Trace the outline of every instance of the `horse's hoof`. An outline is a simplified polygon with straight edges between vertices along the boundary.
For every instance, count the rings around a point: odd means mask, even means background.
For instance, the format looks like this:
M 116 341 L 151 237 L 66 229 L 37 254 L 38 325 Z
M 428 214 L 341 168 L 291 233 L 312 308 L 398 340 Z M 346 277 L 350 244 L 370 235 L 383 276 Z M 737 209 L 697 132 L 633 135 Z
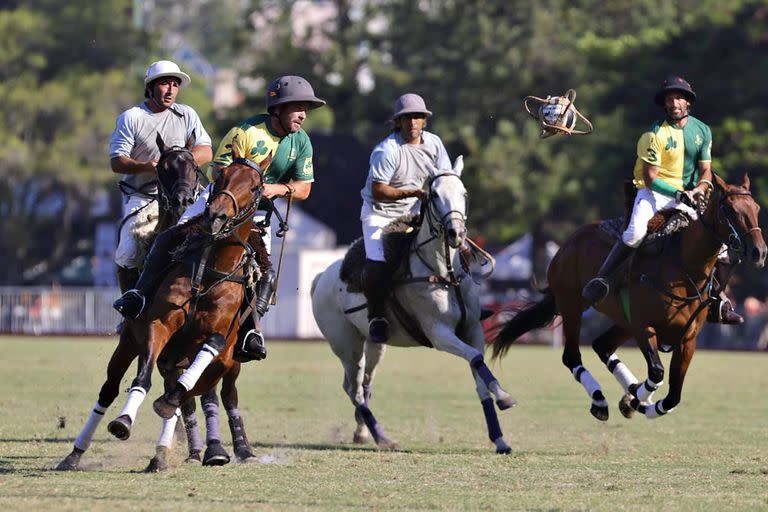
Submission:
M 364 445 L 370 442 L 370 435 L 368 429 L 364 428 L 365 429 L 356 429 L 353 435 L 353 444 Z
M 84 452 L 76 448 L 74 448 L 72 452 L 65 457 L 55 468 L 56 471 L 74 471 L 79 469 L 79 463 L 81 456 Z
M 517 405 L 517 401 L 510 395 L 506 395 L 496 400 L 496 404 L 499 410 L 505 410 L 513 407 Z
M 156 449 L 156 454 L 150 461 L 144 472 L 149 473 L 154 473 L 168 470 L 167 457 L 168 449 L 163 446 L 158 446 Z
M 380 450 L 395 451 L 400 450 L 400 444 L 395 441 L 388 439 L 380 439 L 377 445 Z
M 170 402 L 166 399 L 165 394 L 157 399 L 153 403 L 153 409 L 160 417 L 164 419 L 168 419 L 172 418 L 175 414 L 176 410 L 179 406 L 179 404 L 174 404 Z
M 508 447 L 504 448 L 497 448 L 496 451 L 497 454 L 508 455 L 512 453 L 512 451 L 511 447 Z
M 230 456 L 220 443 L 216 442 L 208 445 L 203 458 L 202 466 L 221 466 L 230 462 Z
M 593 416 L 597 419 L 601 421 L 607 421 L 609 418 L 609 411 L 607 406 L 602 406 L 592 405 L 590 411 Z
M 235 451 L 235 457 L 237 462 L 242 463 L 253 463 L 258 461 L 258 460 L 252 450 L 248 447 L 249 448 L 243 448 Z
M 121 415 L 109 423 L 107 429 L 113 436 L 120 440 L 126 440 L 130 437 L 132 421 L 128 415 Z
M 627 393 L 619 400 L 618 407 L 621 413 L 625 418 L 630 419 L 633 417 L 636 411 L 632 408 L 631 403 L 632 399 L 634 398 L 631 394 Z
M 251 455 L 243 456 L 237 455 L 236 458 L 237 462 L 241 464 L 255 464 L 259 463 L 259 459 L 253 454 L 249 454 Z
M 190 452 L 189 456 L 186 458 L 184 462 L 190 464 L 194 465 L 201 464 L 202 462 L 202 457 L 200 451 L 196 450 L 191 452 Z

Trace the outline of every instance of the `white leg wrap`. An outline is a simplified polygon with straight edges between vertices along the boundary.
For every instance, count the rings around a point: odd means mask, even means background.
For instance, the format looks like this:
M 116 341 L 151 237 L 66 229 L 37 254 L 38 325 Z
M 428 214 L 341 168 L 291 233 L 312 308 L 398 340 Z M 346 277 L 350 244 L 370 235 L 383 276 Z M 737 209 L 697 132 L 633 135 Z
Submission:
M 574 377 L 585 389 L 591 398 L 596 391 L 601 391 L 601 387 L 593 377 L 588 370 L 587 370 L 581 365 L 577 366 L 579 367 L 574 368 L 573 373 Z M 600 402 L 605 402 L 604 400 Z
M 89 448 L 95 431 L 103 418 L 107 408 L 99 405 L 98 400 L 94 407 L 88 420 L 76 439 L 74 443 L 75 448 L 85 451 Z
M 204 344 L 200 351 L 198 353 L 194 361 L 178 380 L 179 383 L 188 391 L 192 389 L 204 371 L 211 362 L 219 353 L 216 349 L 212 348 L 208 344 Z
M 130 417 L 132 424 L 135 420 L 138 409 L 146 397 L 146 390 L 140 387 L 132 387 L 129 391 L 126 403 L 122 410 L 118 416 L 127 415 Z
M 611 354 L 608 359 L 607 365 L 610 369 L 610 366 L 615 364 L 612 373 L 616 379 L 623 388 L 625 392 L 628 392 L 629 386 L 638 382 L 637 378 L 632 373 L 624 363 L 620 361 L 615 354 Z M 619 361 L 616 363 L 613 361 Z
M 641 384 L 637 390 L 637 398 L 642 402 L 650 402 L 654 393 L 664 382 L 654 383 L 647 379 Z
M 651 405 L 646 408 L 645 414 L 648 419 L 654 419 L 662 416 L 672 411 L 674 408 L 670 409 L 669 411 L 665 410 L 662 404 L 663 400 L 658 400 L 655 404 Z
M 157 442 L 157 446 L 163 446 L 169 448 L 171 447 L 175 430 L 176 423 L 181 415 L 181 411 L 177 408 L 175 414 L 169 419 L 163 419 L 160 436 Z

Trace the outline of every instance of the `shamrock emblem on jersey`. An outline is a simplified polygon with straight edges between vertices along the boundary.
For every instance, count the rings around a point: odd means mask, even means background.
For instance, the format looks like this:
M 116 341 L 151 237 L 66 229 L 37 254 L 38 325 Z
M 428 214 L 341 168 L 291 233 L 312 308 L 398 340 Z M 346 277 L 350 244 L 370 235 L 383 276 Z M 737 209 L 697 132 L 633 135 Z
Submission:
M 268 149 L 264 140 L 259 140 L 256 145 L 256 146 L 251 149 L 251 154 L 254 155 L 264 155 L 267 153 Z

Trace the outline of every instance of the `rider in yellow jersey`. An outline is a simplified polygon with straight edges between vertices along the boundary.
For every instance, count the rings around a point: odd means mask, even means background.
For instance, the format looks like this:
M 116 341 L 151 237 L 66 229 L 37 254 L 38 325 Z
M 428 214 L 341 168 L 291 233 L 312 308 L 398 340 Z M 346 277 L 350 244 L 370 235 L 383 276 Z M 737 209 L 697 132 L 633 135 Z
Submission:
M 609 292 L 608 276 L 640 245 L 646 234 L 648 222 L 658 210 L 671 208 L 683 210 L 695 219 L 697 214 L 693 207 L 712 185 L 711 156 L 712 137 L 710 128 L 700 120 L 690 115 L 690 107 L 696 99 L 696 95 L 687 81 L 677 76 L 670 76 L 662 84 L 654 99 L 655 103 L 665 109 L 665 118 L 655 122 L 649 130 L 641 135 L 637 145 L 637 158 L 634 170 L 634 183 L 638 190 L 629 224 L 606 258 L 596 277 L 589 281 L 582 291 L 582 296 L 592 304 L 602 301 Z M 736 313 L 727 298 L 722 293 L 720 300 L 713 304 L 709 320 L 730 324 L 742 323 L 743 319 Z

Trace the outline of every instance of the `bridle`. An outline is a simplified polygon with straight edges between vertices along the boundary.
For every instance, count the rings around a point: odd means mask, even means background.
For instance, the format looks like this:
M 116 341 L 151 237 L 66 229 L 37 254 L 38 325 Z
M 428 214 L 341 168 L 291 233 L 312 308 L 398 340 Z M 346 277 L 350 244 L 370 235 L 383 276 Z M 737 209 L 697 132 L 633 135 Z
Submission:
M 214 240 L 220 240 L 226 238 L 242 224 L 252 218 L 258 208 L 264 190 L 263 177 L 263 172 L 260 166 L 251 160 L 244 158 L 235 158 L 230 165 L 238 164 L 247 166 L 258 174 L 260 185 L 245 208 L 240 208 L 237 200 L 232 192 L 226 189 L 218 190 L 214 189 L 206 204 L 206 212 L 214 199 L 221 195 L 226 196 L 231 199 L 234 209 L 234 215 L 228 218 L 222 227 L 213 237 Z
M 156 167 L 158 188 L 158 203 L 161 210 L 167 212 L 172 211 L 172 206 L 171 201 L 178 191 L 185 189 L 190 189 L 192 200 L 196 200 L 200 192 L 199 181 L 199 177 L 201 173 L 200 169 L 195 162 L 192 152 L 187 148 L 183 146 L 172 146 L 162 153 Z M 190 184 L 182 180 L 176 179 L 170 191 L 162 178 L 162 174 L 166 167 L 167 159 L 173 155 L 179 155 L 180 158 L 191 161 L 195 169 L 195 179 L 194 184 Z
M 451 210 L 441 215 L 434 205 L 437 196 L 432 189 L 433 184 L 439 179 L 447 177 L 453 177 L 461 180 L 460 176 L 454 173 L 446 172 L 434 176 L 430 179 L 428 187 L 429 193 L 426 203 L 425 212 L 425 219 L 430 230 L 432 237 L 430 241 L 443 234 L 448 223 L 453 220 L 466 224 L 466 215 L 462 212 L 458 210 Z
M 745 254 L 746 248 L 744 241 L 753 231 L 762 232 L 761 228 L 757 226 L 747 229 L 742 232 L 736 229 L 734 220 L 732 219 L 733 211 L 725 205 L 725 200 L 730 197 L 735 196 L 747 196 L 752 197 L 752 193 L 747 190 L 743 190 L 727 191 L 723 189 L 718 189 L 719 194 L 717 210 L 715 216 L 715 224 L 712 226 L 707 225 L 702 218 L 702 222 L 716 237 L 720 241 L 727 246 L 729 254 L 738 255 L 739 259 Z M 718 226 L 724 226 L 727 232 L 725 236 L 721 235 Z

